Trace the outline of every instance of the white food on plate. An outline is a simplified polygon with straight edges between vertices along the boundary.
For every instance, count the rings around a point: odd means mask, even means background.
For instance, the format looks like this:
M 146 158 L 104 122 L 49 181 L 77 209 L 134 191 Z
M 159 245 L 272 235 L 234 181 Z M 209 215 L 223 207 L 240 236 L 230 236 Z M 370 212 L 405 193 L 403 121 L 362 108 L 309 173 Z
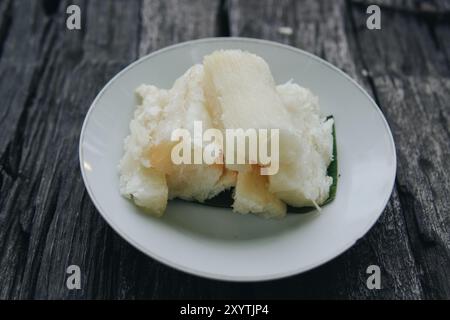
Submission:
M 309 90 L 291 82 L 276 86 L 267 63 L 256 55 L 238 50 L 222 50 L 205 57 L 203 65 L 195 65 L 177 80 L 171 89 L 167 90 L 148 85 L 142 85 L 135 90 L 141 101 L 130 124 L 130 134 L 124 142 L 125 153 L 120 163 L 120 192 L 153 215 L 160 216 L 164 213 L 168 199 L 179 198 L 201 202 L 235 186 L 233 211 L 244 214 L 253 213 L 263 217 L 278 218 L 286 215 L 286 203 L 293 206 L 320 205 L 327 199 L 332 180 L 327 174 L 327 168 L 332 159 L 333 140 L 332 135 L 333 119 L 327 120 L 321 116 L 318 100 Z M 231 128 L 280 129 L 280 167 L 277 174 L 270 176 L 261 176 L 255 166 L 245 165 L 224 165 L 218 164 L 174 165 L 170 156 L 172 148 L 176 143 L 170 140 L 173 129 L 184 128 L 193 133 L 193 121 L 202 121 L 203 129 L 214 128 L 222 129 Z M 201 148 L 194 140 L 193 149 Z

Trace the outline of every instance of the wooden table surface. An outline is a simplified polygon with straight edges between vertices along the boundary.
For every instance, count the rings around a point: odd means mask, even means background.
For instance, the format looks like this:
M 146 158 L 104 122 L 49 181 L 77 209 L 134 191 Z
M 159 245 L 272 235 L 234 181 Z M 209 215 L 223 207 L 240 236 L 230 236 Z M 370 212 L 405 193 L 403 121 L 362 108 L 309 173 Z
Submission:
M 59 298 L 63 299 L 92 298 L 134 299 L 149 298 L 279 298 L 435 299 L 450 298 L 450 1 L 366 0 L 229 0 L 104 0 L 100 1 L 0 0 L 0 298 Z M 268 39 L 292 45 L 318 55 L 342 69 L 363 85 L 379 104 L 391 127 L 397 147 L 398 169 L 394 191 L 386 209 L 370 232 L 345 253 L 328 263 L 307 273 L 281 280 L 257 283 L 236 283 L 207 280 L 171 269 L 139 252 L 118 236 L 96 211 L 85 189 L 80 173 L 78 155 L 78 143 L 82 122 L 94 97 L 110 78 L 129 63 L 157 49 L 187 40 L 213 36 L 241 36 Z M 66 29 L 66 7 L 74 2 L 82 9 L 81 31 Z M 381 30 L 366 29 L 366 9 L 369 2 L 381 6 Z M 81 267 L 81 290 L 68 290 L 66 286 L 66 267 L 73 264 Z M 366 268 L 373 263 L 381 268 L 381 290 L 368 290 Z M 293 33 L 280 32 L 280 27 L 290 27 Z

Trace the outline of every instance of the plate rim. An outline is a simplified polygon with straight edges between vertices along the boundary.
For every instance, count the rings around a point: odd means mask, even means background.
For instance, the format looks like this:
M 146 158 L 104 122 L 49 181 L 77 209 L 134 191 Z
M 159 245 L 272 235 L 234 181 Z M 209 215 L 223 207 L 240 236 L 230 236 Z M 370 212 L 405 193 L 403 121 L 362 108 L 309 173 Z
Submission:
M 79 161 L 81 173 L 85 187 L 96 209 L 112 229 L 121 237 L 139 251 L 165 265 L 180 271 L 193 275 L 215 280 L 238 282 L 246 282 L 267 281 L 280 279 L 300 274 L 318 267 L 336 258 L 345 252 L 350 248 L 360 239 L 365 236 L 378 220 L 386 207 L 392 195 L 394 189 L 397 169 L 397 156 L 395 142 L 388 123 L 379 106 L 366 90 L 355 80 L 342 70 L 325 60 L 307 51 L 288 45 L 273 41 L 255 38 L 243 37 L 209 37 L 205 38 L 197 39 L 182 42 L 165 47 L 152 52 L 134 61 L 126 66 L 116 74 L 104 85 L 91 104 L 84 118 L 79 140 Z M 390 191 L 384 201 L 379 213 L 369 220 L 365 227 L 359 232 L 346 244 L 334 250 L 335 254 L 329 256 L 310 264 L 290 270 L 286 271 L 254 276 L 233 276 L 217 273 L 200 271 L 172 261 L 153 252 L 148 248 L 142 246 L 133 239 L 109 218 L 107 211 L 103 209 L 92 190 L 85 172 L 84 165 L 83 143 L 85 139 L 85 131 L 89 121 L 91 114 L 98 102 L 112 83 L 124 73 L 145 61 L 163 53 L 172 50 L 185 46 L 207 42 L 229 42 L 237 41 L 254 43 L 277 47 L 303 54 L 340 74 L 358 88 L 368 99 L 377 112 L 388 134 L 390 146 L 393 156 L 393 170 Z

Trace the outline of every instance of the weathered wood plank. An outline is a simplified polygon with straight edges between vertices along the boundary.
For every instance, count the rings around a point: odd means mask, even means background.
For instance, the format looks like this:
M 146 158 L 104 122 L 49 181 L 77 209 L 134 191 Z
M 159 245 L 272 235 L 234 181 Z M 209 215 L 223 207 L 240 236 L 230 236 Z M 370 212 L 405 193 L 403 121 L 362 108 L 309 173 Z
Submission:
M 2 129 L 12 129 L 1 137 L 10 138 L 18 148 L 8 149 L 8 156 L 15 167 L 5 170 L 12 178 L 5 180 L 9 185 L 2 183 L 2 194 L 7 194 L 1 207 L 2 219 L 0 226 L 3 247 L 1 261 L 2 273 L 0 278 L 3 298 L 56 298 L 93 296 L 94 284 L 88 282 L 88 276 L 83 279 L 84 290 L 71 292 L 65 288 L 66 267 L 71 264 L 80 264 L 84 273 L 93 264 L 103 262 L 98 258 L 104 256 L 105 238 L 111 237 L 111 233 L 94 209 L 86 195 L 79 171 L 77 145 L 82 121 L 92 99 L 106 80 L 137 56 L 136 47 L 129 46 L 133 36 L 121 34 L 125 29 L 135 34 L 134 43 L 138 43 L 136 19 L 140 3 L 135 1 L 134 11 L 129 3 L 127 10 L 121 10 L 122 2 L 76 2 L 86 14 L 85 31 L 68 31 L 65 26 L 65 5 L 61 7 L 58 15 L 49 17 L 42 2 L 33 1 L 28 3 L 19 1 L 25 7 L 14 10 L 11 30 L 1 63 L 9 68 L 24 65 L 30 73 L 36 63 L 36 76 L 31 76 L 30 85 L 34 89 L 29 92 L 12 90 L 16 95 L 11 100 L 11 108 L 21 111 L 20 119 L 15 127 L 11 117 Z M 36 10 L 30 14 L 36 21 L 30 20 L 28 31 L 21 17 L 22 12 L 29 12 L 30 7 Z M 10 85 L 16 85 L 22 80 L 17 78 Z M 29 42 L 23 40 L 23 34 L 29 35 Z M 97 264 L 94 270 L 102 271 L 102 266 Z M 21 27 L 15 34 L 15 23 Z M 105 18 L 98 19 L 98 13 Z M 110 38 L 103 38 L 107 32 Z M 52 42 L 47 45 L 47 37 Z M 38 30 L 42 34 L 34 35 Z M 9 193 L 3 192 L 7 187 Z M 102 35 L 102 28 L 106 29 Z
M 446 0 L 426 0 L 428 1 L 420 0 L 349 0 L 356 4 L 367 6 L 374 4 L 374 5 L 378 5 L 382 8 L 393 10 L 406 11 L 418 14 L 436 14 L 440 16 L 445 15 L 449 12 L 450 8 L 450 1 Z
M 364 85 L 369 87 L 360 71 L 359 61 L 354 57 L 356 48 L 352 38 L 347 35 L 351 26 L 347 23 L 349 18 L 346 14 L 345 1 L 296 1 L 288 0 L 278 1 L 274 0 L 261 2 L 253 1 L 232 1 L 230 3 L 230 27 L 232 36 L 243 36 L 267 39 L 292 45 L 317 55 L 334 64 Z
M 184 41 L 213 36 L 217 34 L 219 28 L 217 19 L 217 15 L 219 11 L 220 1 L 213 1 L 195 0 L 191 1 L 175 0 L 163 1 L 143 0 L 141 19 L 142 23 L 140 38 L 139 55 L 142 56 L 156 49 Z
M 407 219 L 408 231 L 414 256 L 422 272 L 421 277 L 421 282 L 427 298 L 432 299 L 450 298 L 450 281 L 447 273 L 450 268 L 450 205 L 448 197 L 450 190 L 450 164 L 448 160 L 450 156 L 450 109 L 447 104 L 450 99 L 450 79 L 446 79 L 430 77 L 398 77 L 387 75 L 376 77 L 374 81 L 380 100 L 385 107 L 385 112 L 389 119 L 397 145 L 399 164 L 397 177 L 402 206 Z
M 67 0 L 58 6 L 46 1 L 14 2 L 11 25 L 0 62 L 0 75 L 15 77 L 5 86 L 2 81 L 0 96 L 8 108 L 1 108 L 2 118 L 0 187 L 2 196 L 0 200 L 0 289 L 0 298 L 106 298 L 181 297 L 193 291 L 189 281 L 191 277 L 163 266 L 134 249 L 112 231 L 95 210 L 84 188 L 79 171 L 77 146 L 81 125 L 90 103 L 103 85 L 123 67 L 137 58 L 140 52 L 148 52 L 170 43 L 214 34 L 216 27 L 214 23 L 216 6 L 210 1 L 197 1 L 196 12 L 183 1 L 173 1 L 167 6 L 166 1 L 80 1 L 69 1 L 80 6 L 83 17 L 81 31 L 68 31 L 65 26 Z M 82 274 L 82 290 L 70 291 L 65 287 L 66 267 L 72 264 L 80 265 Z M 166 11 L 163 21 L 148 19 L 147 14 L 156 18 L 164 6 Z M 20 14 L 28 11 L 34 19 L 24 24 Z M 24 91 L 13 90 L 18 82 L 23 84 Z M 190 21 L 192 27 L 185 27 L 183 18 Z M 23 41 L 23 34 L 28 35 L 27 41 Z M 145 25 L 140 26 L 140 21 L 147 20 Z M 193 20 L 195 12 L 200 16 Z
M 94 276 L 108 271 L 106 266 L 108 250 L 113 247 L 122 245 L 93 207 L 86 193 L 79 171 L 77 146 L 82 122 L 91 102 L 104 84 L 118 71 L 137 57 L 137 50 L 139 39 L 139 28 L 137 23 L 140 12 L 140 1 L 87 1 L 78 3 L 83 13 L 83 31 L 68 31 L 65 27 L 65 14 L 59 14 L 55 17 L 54 26 L 58 33 L 58 44 L 50 58 L 51 67 L 47 68 L 36 102 L 31 108 L 34 115 L 45 114 L 41 121 L 31 118 L 29 126 L 40 128 L 47 136 L 35 138 L 30 131 L 30 154 L 46 154 L 41 165 L 47 163 L 53 164 L 42 169 L 42 180 L 50 185 L 38 188 L 38 193 L 46 202 L 51 201 L 48 207 L 37 207 L 33 217 L 42 215 L 46 225 L 38 226 L 34 222 L 31 231 L 31 239 L 40 238 L 42 242 L 40 246 L 28 254 L 27 266 L 38 260 L 39 266 L 36 274 L 27 273 L 31 280 L 35 277 L 34 298 L 61 298 L 102 297 L 110 293 L 103 291 L 110 279 L 104 279 L 105 283 L 95 283 L 101 279 Z M 82 274 L 82 291 L 68 291 L 65 285 L 66 268 L 73 264 L 80 266 Z M 43 150 L 42 141 L 50 141 L 50 145 Z M 63 4 L 59 10 L 63 13 L 68 4 Z M 25 167 L 31 167 L 32 155 Z
M 448 159 L 450 147 L 448 142 L 450 127 L 448 102 L 449 98 L 449 70 L 448 57 L 444 47 L 435 35 L 435 24 L 441 22 L 422 19 L 408 13 L 385 11 L 383 13 L 383 23 L 382 32 L 373 32 L 361 27 L 357 28 L 362 50 L 362 58 L 368 67 L 380 104 L 391 126 L 397 146 L 398 160 L 397 184 L 401 204 L 406 221 L 412 252 L 418 268 L 421 284 L 426 298 L 448 298 L 450 294 L 450 282 L 447 272 L 450 266 L 450 235 L 449 231 L 450 225 L 448 191 L 449 170 Z M 364 24 L 364 17 L 359 9 L 354 8 L 353 13 L 356 24 L 360 26 Z
M 445 56 L 446 63 L 448 68 L 450 69 L 450 40 L 449 42 L 450 36 L 450 24 L 448 23 L 440 22 L 436 22 L 433 29 L 435 37 L 435 41 L 437 46 L 442 52 Z
M 35 197 L 36 186 L 39 180 L 38 174 L 33 177 L 26 174 L 21 164 L 24 146 L 23 126 L 29 116 L 28 109 L 35 97 L 38 83 L 42 76 L 49 50 L 54 42 L 54 34 L 48 29 L 49 20 L 38 1 L 4 1 L 1 6 L 2 10 L 2 36 L 0 64 L 0 76 L 1 80 L 0 93 L 2 104 L 0 112 L 0 206 L 0 298 L 15 296 L 24 284 L 21 277 L 25 267 L 24 262 L 26 260 L 29 241 L 21 215 L 32 209 L 28 200 Z M 31 15 L 28 19 L 14 19 L 13 16 L 21 16 L 25 11 Z M 24 34 L 30 35 L 27 39 L 22 38 Z
M 420 76 L 429 74 L 433 74 L 437 76 L 446 76 L 450 75 L 450 71 L 445 56 L 438 46 L 430 29 L 430 25 L 431 21 L 424 19 L 419 19 L 416 15 L 394 11 L 384 10 L 382 14 L 382 30 L 368 30 L 366 27 L 366 20 L 367 16 L 363 8 L 357 6 L 353 7 L 355 28 L 359 35 L 358 39 L 361 49 L 366 53 L 370 53 L 371 60 L 364 59 L 370 67 L 371 75 L 383 74 L 388 73 L 398 75 L 411 75 Z
M 447 273 L 449 260 L 448 173 L 449 101 L 449 70 L 448 23 L 440 19 L 438 25 L 421 13 L 407 1 L 392 1 L 383 4 L 383 31 L 370 33 L 366 31 L 364 5 L 342 1 L 255 1 L 229 1 L 224 9 L 221 1 L 145 0 L 61 1 L 2 0 L 0 4 L 0 75 L 3 80 L 0 86 L 0 227 L 0 298 L 250 298 L 281 298 L 441 298 L 450 296 Z M 84 188 L 78 166 L 78 140 L 82 121 L 91 102 L 102 86 L 120 69 L 138 57 L 170 44 L 191 39 L 228 34 L 265 38 L 291 44 L 319 55 L 336 65 L 361 82 L 379 101 L 393 129 L 399 150 L 398 185 L 386 210 L 370 233 L 351 249 L 331 262 L 308 273 L 280 281 L 246 284 L 211 281 L 188 275 L 164 266 L 134 249 L 109 228 L 93 206 Z M 83 14 L 82 31 L 68 31 L 65 27 L 65 9 L 69 3 L 79 4 Z M 82 290 L 70 291 L 65 288 L 66 267 L 71 264 L 80 265 L 82 273 Z M 372 292 L 366 288 L 366 267 L 376 263 L 382 268 L 382 290 Z M 22 13 L 28 12 L 30 19 L 23 19 Z M 393 12 L 384 10 L 395 6 Z
M 417 270 L 408 240 L 408 235 L 397 192 L 394 190 L 394 195 L 381 218 L 372 230 L 348 252 L 323 267 L 290 280 L 295 286 L 284 283 L 278 288 L 292 288 L 289 292 L 293 296 L 307 297 L 312 295 L 320 297 L 365 298 L 421 298 L 422 293 Z M 361 82 L 371 92 L 370 83 L 365 81 L 362 69 L 366 65 L 359 58 L 360 45 L 353 33 L 354 26 L 351 22 L 351 16 L 347 15 L 347 7 L 344 1 L 270 1 L 266 2 L 237 0 L 232 2 L 230 24 L 233 35 L 254 36 L 285 42 L 316 54 L 336 65 Z M 372 264 L 378 264 L 383 271 L 383 290 L 371 291 L 366 288 L 366 268 Z M 293 31 L 289 37 L 278 32 L 279 26 L 289 26 Z M 300 285 L 306 282 L 314 286 L 314 290 L 309 286 Z M 273 284 L 277 288 L 279 284 Z
M 0 18 L 1 16 L 0 25 L 0 59 L 3 51 L 3 47 L 7 39 L 8 35 L 11 25 L 11 17 L 12 9 L 13 5 L 11 0 L 7 1 L 6 0 L 1 2 L 0 3 Z

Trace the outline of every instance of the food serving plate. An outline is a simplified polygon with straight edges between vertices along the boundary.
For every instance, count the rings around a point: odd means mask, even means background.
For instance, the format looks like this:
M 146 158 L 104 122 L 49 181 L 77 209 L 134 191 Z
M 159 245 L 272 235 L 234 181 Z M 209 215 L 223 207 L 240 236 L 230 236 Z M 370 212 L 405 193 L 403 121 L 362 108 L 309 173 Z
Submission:
M 349 248 L 369 230 L 379 217 L 388 202 L 393 187 L 396 170 L 396 158 L 394 142 L 388 124 L 373 99 L 351 78 L 334 66 L 311 54 L 289 46 L 267 41 L 242 38 L 211 38 L 182 43 L 159 50 L 134 62 L 114 77 L 101 91 L 93 102 L 85 119 L 81 134 L 79 154 L 83 178 L 88 192 L 97 209 L 114 230 L 135 247 L 154 259 L 177 269 L 208 278 L 238 281 L 256 281 L 280 278 L 303 272 L 329 261 Z M 230 209 L 210 207 L 183 201 L 170 201 L 165 214 L 161 219 L 148 216 L 131 202 L 120 195 L 118 165 L 123 153 L 123 141 L 129 132 L 129 124 L 136 106 L 135 88 L 143 83 L 169 89 L 175 80 L 195 63 L 202 63 L 203 56 L 219 49 L 241 49 L 257 54 L 268 62 L 277 84 L 292 80 L 319 96 L 322 114 L 335 116 L 339 178 L 335 200 L 322 208 L 320 214 L 316 211 L 305 215 L 289 214 L 283 220 L 267 220 L 251 215 L 235 214 Z

